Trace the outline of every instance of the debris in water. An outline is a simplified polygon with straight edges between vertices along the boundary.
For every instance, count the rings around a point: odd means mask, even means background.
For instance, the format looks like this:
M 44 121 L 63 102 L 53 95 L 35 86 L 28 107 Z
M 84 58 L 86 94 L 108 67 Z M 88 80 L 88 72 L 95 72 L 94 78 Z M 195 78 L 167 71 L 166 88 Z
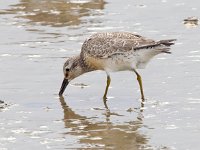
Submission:
M 83 83 L 74 83 L 70 85 L 74 86 L 84 88 L 89 86 Z
M 47 106 L 47 107 L 42 108 L 46 111 L 49 111 L 53 109 L 51 108 Z
M 189 28 L 196 27 L 198 26 L 198 21 L 200 20 L 196 17 L 192 16 L 193 17 L 189 17 L 185 19 L 184 20 L 184 25 Z
M 128 112 L 132 112 L 133 110 L 134 109 L 130 108 L 126 111 Z
M 0 109 L 4 109 L 10 105 L 6 104 L 3 100 L 0 100 Z

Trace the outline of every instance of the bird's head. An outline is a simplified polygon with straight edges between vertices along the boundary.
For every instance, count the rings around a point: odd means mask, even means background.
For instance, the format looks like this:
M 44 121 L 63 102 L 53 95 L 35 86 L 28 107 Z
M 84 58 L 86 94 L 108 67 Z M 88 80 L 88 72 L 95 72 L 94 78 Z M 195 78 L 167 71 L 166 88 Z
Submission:
M 70 58 L 65 62 L 63 67 L 64 79 L 61 86 L 59 94 L 61 97 L 62 95 L 65 90 L 65 89 L 70 81 L 84 73 L 84 69 L 82 67 L 80 59 L 80 56 L 75 56 L 77 57 L 72 57 Z

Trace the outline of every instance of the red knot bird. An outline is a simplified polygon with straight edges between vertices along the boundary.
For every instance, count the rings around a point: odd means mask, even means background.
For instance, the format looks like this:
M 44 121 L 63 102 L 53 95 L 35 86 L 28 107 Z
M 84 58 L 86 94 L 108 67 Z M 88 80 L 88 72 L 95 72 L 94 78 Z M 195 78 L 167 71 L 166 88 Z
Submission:
M 132 71 L 136 74 L 140 89 L 141 97 L 142 101 L 145 99 L 143 89 L 142 80 L 140 74 L 135 69 L 143 69 L 150 60 L 152 58 L 158 54 L 162 53 L 166 53 L 170 54 L 170 46 L 174 44 L 175 39 L 172 39 L 155 41 L 136 34 L 125 32 L 106 32 L 104 33 L 97 33 L 92 35 L 87 39 L 85 41 L 82 46 L 80 55 L 75 56 L 70 58 L 65 62 L 63 67 L 64 77 L 60 90 L 59 95 L 61 97 L 65 89 L 70 81 L 83 74 L 91 71 L 100 70 L 104 70 L 107 75 L 107 83 L 103 98 L 106 99 L 107 94 L 108 90 L 111 80 L 109 72 L 124 71 L 128 70 Z

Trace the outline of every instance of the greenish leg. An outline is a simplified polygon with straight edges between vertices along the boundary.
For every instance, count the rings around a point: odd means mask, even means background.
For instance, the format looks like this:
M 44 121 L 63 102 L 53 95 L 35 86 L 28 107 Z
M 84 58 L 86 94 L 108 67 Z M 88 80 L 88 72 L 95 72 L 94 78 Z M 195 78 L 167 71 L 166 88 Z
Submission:
M 107 76 L 107 83 L 104 95 L 103 97 L 104 101 L 105 101 L 107 97 L 106 98 L 108 90 L 111 80 L 110 76 L 108 74 Z
M 135 70 L 133 71 L 136 73 L 138 82 L 140 87 L 141 97 L 142 100 L 145 100 L 144 95 L 142 81 L 142 79 L 138 72 Z

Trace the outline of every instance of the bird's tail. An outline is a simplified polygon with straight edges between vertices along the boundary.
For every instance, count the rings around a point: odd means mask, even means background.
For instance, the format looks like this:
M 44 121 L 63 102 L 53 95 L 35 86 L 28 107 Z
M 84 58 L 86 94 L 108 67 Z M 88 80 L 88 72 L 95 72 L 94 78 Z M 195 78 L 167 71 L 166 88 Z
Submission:
M 134 48 L 134 50 L 147 49 L 153 49 L 157 51 L 159 53 L 166 53 L 170 54 L 172 52 L 168 51 L 170 50 L 170 46 L 175 44 L 176 39 L 170 39 L 166 40 L 161 40 L 150 44 L 139 46 Z
M 156 43 L 157 46 L 162 46 L 157 49 L 158 51 L 159 49 L 162 53 L 166 53 L 171 54 L 170 50 L 170 46 L 175 44 L 176 39 L 170 39 L 166 40 L 161 40 L 157 42 Z
M 175 44 L 174 41 L 175 43 L 176 39 L 169 39 L 167 40 L 161 40 L 156 43 L 161 44 L 162 44 L 166 46 L 170 46 Z

